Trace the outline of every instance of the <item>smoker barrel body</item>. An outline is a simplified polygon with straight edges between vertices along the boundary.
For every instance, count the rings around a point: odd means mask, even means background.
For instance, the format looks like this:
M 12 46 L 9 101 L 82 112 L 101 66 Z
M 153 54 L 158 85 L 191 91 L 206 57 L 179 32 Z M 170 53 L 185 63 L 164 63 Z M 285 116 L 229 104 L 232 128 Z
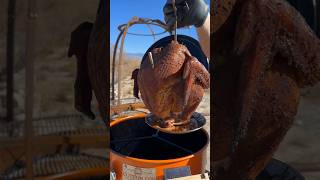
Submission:
M 116 173 L 117 179 L 123 180 L 127 176 L 135 176 L 138 178 L 144 177 L 155 178 L 159 180 L 164 178 L 164 173 L 165 169 L 189 166 L 191 174 L 199 174 L 205 172 L 206 156 L 206 151 L 209 141 L 208 133 L 202 129 L 191 133 L 179 135 L 162 133 L 148 126 L 145 122 L 145 114 L 140 114 L 127 117 L 120 118 L 110 123 L 110 139 L 111 143 L 110 150 L 110 169 Z M 161 141 L 162 138 L 166 141 Z

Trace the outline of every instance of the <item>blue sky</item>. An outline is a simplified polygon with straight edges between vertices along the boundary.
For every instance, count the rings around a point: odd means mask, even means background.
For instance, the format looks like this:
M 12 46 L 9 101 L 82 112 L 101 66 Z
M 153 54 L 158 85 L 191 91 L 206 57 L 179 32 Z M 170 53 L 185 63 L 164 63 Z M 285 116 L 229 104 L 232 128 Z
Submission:
M 127 23 L 133 16 L 144 18 L 157 19 L 164 21 L 162 9 L 164 4 L 165 4 L 166 0 L 110 0 L 110 42 L 113 46 L 119 33 L 117 28 L 119 25 Z M 128 53 L 139 53 L 143 54 L 154 42 L 153 36 L 143 37 L 145 36 L 136 36 L 128 34 L 125 39 L 125 51 Z M 150 34 L 150 31 L 146 25 L 135 25 L 129 28 L 129 32 L 138 33 L 145 33 Z M 198 39 L 195 28 L 191 27 L 192 28 L 183 28 L 178 30 L 178 34 L 182 34 L 190 36 Z M 163 29 L 159 28 L 155 26 L 152 26 L 155 32 L 163 32 Z M 160 36 L 156 36 L 156 41 L 170 34 L 166 33 Z

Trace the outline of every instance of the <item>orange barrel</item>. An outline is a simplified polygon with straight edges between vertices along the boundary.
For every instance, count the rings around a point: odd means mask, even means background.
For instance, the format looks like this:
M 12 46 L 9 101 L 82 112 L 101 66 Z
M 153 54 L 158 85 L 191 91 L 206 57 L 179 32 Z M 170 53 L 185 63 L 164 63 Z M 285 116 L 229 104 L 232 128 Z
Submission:
M 144 122 L 145 114 L 139 114 L 120 118 L 110 123 L 110 169 L 115 172 L 117 180 L 128 179 L 149 179 L 164 180 L 164 171 L 168 169 L 188 166 L 192 175 L 204 173 L 206 162 L 206 151 L 209 141 L 208 133 L 203 129 L 193 132 L 181 135 L 158 132 L 154 129 L 150 127 Z M 160 141 L 155 136 L 165 139 L 165 141 Z

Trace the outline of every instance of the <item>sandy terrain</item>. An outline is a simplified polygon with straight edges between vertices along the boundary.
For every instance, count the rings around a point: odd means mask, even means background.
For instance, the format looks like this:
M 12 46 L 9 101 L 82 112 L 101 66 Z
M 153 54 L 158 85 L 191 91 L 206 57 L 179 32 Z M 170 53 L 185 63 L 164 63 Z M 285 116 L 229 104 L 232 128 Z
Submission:
M 320 179 L 320 116 L 320 83 L 317 86 L 303 90 L 297 115 L 293 127 L 289 131 L 276 154 L 275 157 L 286 162 L 287 162 L 301 171 L 307 180 L 316 180 Z

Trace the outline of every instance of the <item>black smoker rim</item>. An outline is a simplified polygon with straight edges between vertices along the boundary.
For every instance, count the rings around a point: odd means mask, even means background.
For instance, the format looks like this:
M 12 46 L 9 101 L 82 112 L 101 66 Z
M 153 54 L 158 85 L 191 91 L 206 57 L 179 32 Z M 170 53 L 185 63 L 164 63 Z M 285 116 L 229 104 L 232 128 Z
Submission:
M 210 141 L 210 137 L 208 133 L 204 128 L 200 129 L 197 131 L 202 131 L 207 139 L 207 140 L 205 144 L 202 148 L 195 152 L 189 155 L 183 157 L 179 157 L 174 159 L 161 160 L 145 159 L 137 158 L 120 154 L 121 153 L 114 151 L 110 146 L 110 154 L 112 153 L 122 158 L 133 160 L 144 163 L 149 162 L 154 164 L 155 163 L 160 163 L 158 164 L 167 163 L 171 163 L 181 161 L 186 159 L 190 159 L 193 157 L 194 157 L 202 152 L 204 152 L 209 145 Z M 145 117 L 137 117 L 133 116 L 125 117 L 110 123 L 110 130 L 111 132 L 111 127 L 125 121 L 134 120 L 138 119 L 145 118 L 146 115 L 143 116 Z M 112 162 L 110 158 L 110 163 L 112 163 Z M 111 158 L 111 154 L 110 157 Z

